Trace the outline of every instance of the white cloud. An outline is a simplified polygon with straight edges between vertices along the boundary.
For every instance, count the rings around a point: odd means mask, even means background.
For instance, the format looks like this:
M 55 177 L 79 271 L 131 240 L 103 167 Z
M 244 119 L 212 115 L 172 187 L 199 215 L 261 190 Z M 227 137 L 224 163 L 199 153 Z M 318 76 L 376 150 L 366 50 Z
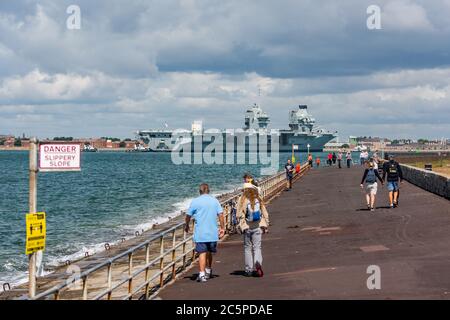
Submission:
M 85 136 L 97 132 L 113 135 L 119 129 L 122 136 L 130 136 L 134 130 L 155 127 L 167 122 L 174 128 L 181 127 L 188 128 L 193 120 L 203 119 L 206 127 L 225 128 L 241 127 L 245 107 L 257 102 L 271 115 L 273 127 L 286 127 L 288 110 L 304 103 L 308 104 L 320 125 L 332 130 L 338 130 L 344 135 L 349 135 L 363 124 L 374 134 L 382 134 L 381 128 L 385 128 L 385 123 L 392 123 L 398 134 L 423 135 L 404 125 L 408 124 L 432 125 L 445 123 L 450 124 L 450 87 L 448 80 L 450 69 L 407 70 L 356 77 L 339 77 L 319 79 L 307 89 L 303 88 L 310 79 L 285 79 L 264 77 L 254 73 L 231 77 L 218 73 L 187 73 L 183 72 L 163 73 L 157 77 L 145 79 L 124 79 L 96 73 L 90 75 L 64 74 L 50 75 L 36 70 L 21 77 L 8 78 L 0 85 L 0 114 L 22 124 L 29 120 L 29 128 L 38 127 L 29 116 L 46 115 L 40 121 L 45 127 L 54 129 L 53 135 L 63 134 L 65 130 L 73 130 L 73 135 Z M 83 122 L 72 127 L 68 126 L 57 128 L 53 126 L 55 120 L 66 122 Z M 323 92 L 320 83 L 329 88 L 345 83 L 339 92 Z M 262 97 L 258 96 L 258 87 L 262 88 Z M 441 132 L 450 135 L 450 128 Z M 15 105 L 10 101 L 25 101 Z M 4 124 L 11 129 L 12 122 Z M 366 85 L 358 87 L 358 82 Z
M 81 99 L 83 95 L 88 89 L 92 89 L 93 83 L 90 77 L 71 74 L 61 74 L 51 75 L 43 73 L 38 70 L 35 70 L 22 77 L 14 77 L 3 80 L 0 89 L 0 101 L 5 100 L 27 100 L 40 101 L 38 100 L 48 101 L 57 100 L 55 101 Z
M 418 4 L 410 0 L 395 0 L 393 1 L 389 1 L 383 9 L 382 14 L 382 21 L 388 30 L 413 31 L 429 31 L 436 30 L 428 18 L 425 8 Z

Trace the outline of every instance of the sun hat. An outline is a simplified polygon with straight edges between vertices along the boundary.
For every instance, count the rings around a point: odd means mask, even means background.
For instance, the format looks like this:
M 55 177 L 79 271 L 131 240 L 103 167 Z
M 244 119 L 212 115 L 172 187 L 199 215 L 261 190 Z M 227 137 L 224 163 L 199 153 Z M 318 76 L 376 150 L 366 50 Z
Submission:
M 253 189 L 258 190 L 258 188 L 254 185 L 251 183 L 244 183 L 243 185 L 243 189 Z

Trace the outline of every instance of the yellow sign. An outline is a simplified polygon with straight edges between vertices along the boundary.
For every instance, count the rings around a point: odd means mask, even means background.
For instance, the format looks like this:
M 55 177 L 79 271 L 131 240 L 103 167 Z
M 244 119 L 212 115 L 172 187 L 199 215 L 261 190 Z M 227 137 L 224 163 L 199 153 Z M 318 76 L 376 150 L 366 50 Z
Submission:
M 28 255 L 41 250 L 45 250 L 46 230 L 46 216 L 44 211 L 39 213 L 30 213 L 26 215 L 26 254 Z
M 292 155 L 292 160 L 291 158 L 292 163 L 295 163 L 296 159 L 294 155 Z

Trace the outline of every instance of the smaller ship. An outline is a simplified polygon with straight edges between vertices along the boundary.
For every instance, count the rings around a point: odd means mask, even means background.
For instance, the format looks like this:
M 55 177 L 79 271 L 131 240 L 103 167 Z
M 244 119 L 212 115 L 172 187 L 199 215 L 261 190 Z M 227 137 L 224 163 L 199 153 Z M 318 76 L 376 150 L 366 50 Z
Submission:
M 89 144 L 84 144 L 82 151 L 85 152 L 98 152 L 98 149 Z
M 150 148 L 146 148 L 144 145 L 140 144 L 136 144 L 134 147 L 134 149 L 129 149 L 125 151 L 129 152 L 151 152 Z

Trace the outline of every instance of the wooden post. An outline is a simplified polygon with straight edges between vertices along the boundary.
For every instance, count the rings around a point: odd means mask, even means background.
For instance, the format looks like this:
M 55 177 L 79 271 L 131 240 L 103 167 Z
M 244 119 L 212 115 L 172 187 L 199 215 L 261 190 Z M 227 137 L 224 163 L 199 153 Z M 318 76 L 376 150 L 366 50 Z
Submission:
M 30 141 L 29 158 L 29 213 L 36 213 L 37 207 L 37 174 L 38 170 L 37 159 L 37 147 L 38 143 L 36 138 L 33 137 Z M 36 265 L 37 251 L 29 255 L 29 297 L 32 298 L 36 295 Z

